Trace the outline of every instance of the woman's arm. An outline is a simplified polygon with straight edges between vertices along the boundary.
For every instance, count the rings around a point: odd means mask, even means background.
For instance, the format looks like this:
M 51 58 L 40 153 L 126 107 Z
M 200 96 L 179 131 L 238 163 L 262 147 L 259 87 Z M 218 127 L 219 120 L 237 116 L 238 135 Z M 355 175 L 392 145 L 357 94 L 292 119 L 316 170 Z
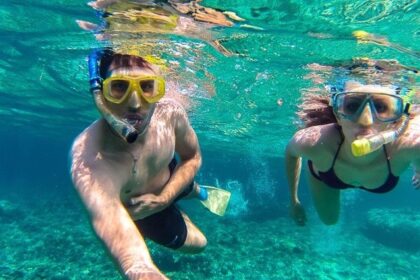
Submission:
M 413 164 L 414 174 L 412 180 L 414 188 L 419 190 L 420 188 L 420 116 L 418 113 L 410 122 L 410 127 L 412 135 L 413 141 L 413 151 L 411 154 L 413 155 L 412 166 Z
M 300 140 L 302 135 L 302 131 L 298 131 L 295 135 L 289 142 L 286 149 L 285 156 L 285 162 L 286 174 L 288 182 L 291 202 L 290 206 L 291 210 L 291 215 L 297 224 L 303 226 L 306 221 L 306 215 L 298 197 L 298 187 L 301 173 L 302 161 L 302 155 L 301 151 Z
M 290 196 L 292 204 L 296 204 L 300 203 L 298 196 L 298 188 L 300 176 L 301 172 L 302 158 L 294 154 L 293 148 L 293 144 L 294 143 L 290 142 L 286 149 L 285 160 L 286 173 L 289 186 Z
M 412 178 L 412 183 L 415 189 L 420 190 L 420 160 L 418 160 L 413 163 L 414 174 Z M 418 153 L 420 152 L 419 150 Z
M 331 124 L 314 126 L 299 130 L 295 134 L 288 144 L 286 149 L 285 158 L 285 165 L 290 194 L 291 204 L 291 215 L 292 217 L 298 225 L 304 225 L 306 221 L 306 217 L 304 209 L 301 204 L 298 195 L 298 188 L 302 165 L 302 158 L 312 159 L 312 160 L 318 157 L 319 153 L 324 151 L 330 140 L 335 138 L 334 133 L 336 133 L 335 125 Z
M 403 158 L 411 163 L 413 167 L 414 173 L 412 180 L 413 185 L 416 189 L 420 189 L 420 115 L 416 114 L 410 121 L 408 127 L 401 137 L 397 141 L 397 150 L 402 153 Z

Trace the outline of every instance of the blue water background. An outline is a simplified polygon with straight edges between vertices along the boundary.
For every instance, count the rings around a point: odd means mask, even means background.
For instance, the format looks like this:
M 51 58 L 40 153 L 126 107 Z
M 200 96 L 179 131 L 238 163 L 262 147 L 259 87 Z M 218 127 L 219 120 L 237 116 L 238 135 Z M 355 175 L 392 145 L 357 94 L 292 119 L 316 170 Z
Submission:
M 305 180 L 307 169 L 303 171 L 300 192 L 309 217 L 308 225 L 304 228 L 296 227 L 288 216 L 288 193 L 284 171 L 283 156 L 285 145 L 296 129 L 295 112 L 301 89 L 309 86 L 304 65 L 312 63 L 328 64 L 358 56 L 377 58 L 394 58 L 407 65 L 419 67 L 418 57 L 376 44 L 357 44 L 350 32 L 360 29 L 379 34 L 411 50 L 419 50 L 419 1 L 297 1 L 203 1 L 207 5 L 236 12 L 250 24 L 264 28 L 262 32 L 235 27 L 230 29 L 217 28 L 218 36 L 236 38 L 227 42 L 227 47 L 246 56 L 224 57 L 205 42 L 195 39 L 179 37 L 169 38 L 173 43 L 165 58 L 180 64 L 174 79 L 180 79 L 181 86 L 190 87 L 184 94 L 192 100 L 188 113 L 199 138 L 203 155 L 203 166 L 197 177 L 200 182 L 227 188 L 234 194 L 226 218 L 213 217 L 193 202 L 185 205 L 192 218 L 205 232 L 209 239 L 209 250 L 197 257 L 184 257 L 150 244 L 155 261 L 172 279 L 204 279 L 207 265 L 218 264 L 206 278 L 213 279 L 327 279 L 380 279 L 378 275 L 390 279 L 417 279 L 416 271 L 420 254 L 367 239 L 360 228 L 370 209 L 408 209 L 418 214 L 420 194 L 411 187 L 411 169 L 404 174 L 397 189 L 389 194 L 375 195 L 360 191 L 350 191 L 343 194 L 340 223 L 332 228 L 321 225 L 313 209 Z M 6 1 L 0 3 L 0 139 L 0 200 L 10 202 L 16 209 L 16 216 L 0 216 L 0 279 L 121 279 L 90 230 L 87 218 L 73 189 L 68 174 L 68 153 L 74 138 L 98 116 L 88 91 L 86 56 L 98 44 L 90 33 L 81 31 L 75 23 L 75 19 L 99 21 L 85 1 Z M 323 263 L 312 270 L 307 268 L 320 258 Z M 357 252 L 372 257 L 369 261 L 357 258 Z M 290 252 L 285 249 L 277 244 L 292 244 Z M 223 242 L 212 242 L 218 235 Z M 254 246 L 264 248 L 253 253 Z M 270 266 L 284 269 L 271 271 Z M 334 262 L 335 257 L 346 262 Z

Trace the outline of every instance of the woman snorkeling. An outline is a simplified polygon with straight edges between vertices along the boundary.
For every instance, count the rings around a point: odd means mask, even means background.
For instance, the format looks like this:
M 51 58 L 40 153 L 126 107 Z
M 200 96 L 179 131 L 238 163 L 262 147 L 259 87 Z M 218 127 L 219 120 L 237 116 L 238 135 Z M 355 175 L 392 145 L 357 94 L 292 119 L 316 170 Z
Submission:
M 392 80 L 398 70 L 407 70 L 407 68 L 384 67 L 384 65 L 395 66 L 395 62 L 365 60 L 365 63 L 353 63 L 350 67 L 340 68 L 348 72 L 343 76 L 343 72 L 334 86 L 330 86 L 327 95 L 305 94 L 298 114 L 305 127 L 295 133 L 286 148 L 286 170 L 291 196 L 291 216 L 299 226 L 306 223 L 306 215 L 298 197 L 298 187 L 301 170 L 302 158 L 307 159 L 310 189 L 316 210 L 321 220 L 328 225 L 335 224 L 339 218 L 340 200 L 340 191 L 344 189 L 357 188 L 374 193 L 387 193 L 396 187 L 400 176 L 411 164 L 414 168 L 413 185 L 419 189 L 420 169 L 420 117 L 411 102 L 416 96 L 416 91 Z M 411 68 L 412 74 L 417 75 Z

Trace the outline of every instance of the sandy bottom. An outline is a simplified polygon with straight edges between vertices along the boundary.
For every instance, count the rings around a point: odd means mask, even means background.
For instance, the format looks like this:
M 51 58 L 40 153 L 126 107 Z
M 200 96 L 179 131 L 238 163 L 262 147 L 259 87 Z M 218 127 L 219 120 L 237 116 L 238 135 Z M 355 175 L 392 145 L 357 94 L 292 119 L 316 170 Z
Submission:
M 208 247 L 203 253 L 196 255 L 184 255 L 148 242 L 154 261 L 170 279 L 376 279 L 418 279 L 417 270 L 420 259 L 420 252 L 403 250 L 386 246 L 366 237 L 357 223 L 342 222 L 338 225 L 330 227 L 319 224 L 315 216 L 310 217 L 310 223 L 304 227 L 296 227 L 288 217 L 278 217 L 271 219 L 262 219 L 262 217 L 216 217 L 194 202 L 188 205 L 190 217 L 202 230 L 208 238 Z M 75 195 L 68 195 L 61 197 L 56 195 L 34 201 L 15 197 L 1 197 L 3 209 L 0 213 L 0 279 L 96 279 L 122 279 L 113 263 L 91 230 L 87 217 Z

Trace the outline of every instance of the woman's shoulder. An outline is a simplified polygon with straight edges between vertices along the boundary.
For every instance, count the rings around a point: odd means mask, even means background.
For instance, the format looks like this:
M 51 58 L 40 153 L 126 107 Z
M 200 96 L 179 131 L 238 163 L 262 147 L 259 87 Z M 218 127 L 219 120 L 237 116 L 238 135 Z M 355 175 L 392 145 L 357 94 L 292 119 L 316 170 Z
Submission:
M 334 123 L 330 124 L 313 126 L 301 129 L 296 132 L 294 136 L 294 140 L 300 142 L 305 145 L 314 146 L 327 142 L 327 143 L 334 139 L 338 136 L 340 136 L 340 129 L 338 125 Z
M 416 115 L 410 119 L 407 128 L 399 138 L 396 143 L 399 148 L 402 149 L 407 150 L 411 150 L 415 149 L 416 151 L 420 151 L 420 115 Z
M 316 154 L 322 153 L 323 151 L 330 150 L 334 143 L 336 143 L 341 137 L 340 129 L 337 124 L 333 123 L 334 124 L 329 124 L 314 126 L 302 129 L 297 131 L 289 143 L 290 148 L 292 148 L 297 151 L 304 156 L 310 156 Z

